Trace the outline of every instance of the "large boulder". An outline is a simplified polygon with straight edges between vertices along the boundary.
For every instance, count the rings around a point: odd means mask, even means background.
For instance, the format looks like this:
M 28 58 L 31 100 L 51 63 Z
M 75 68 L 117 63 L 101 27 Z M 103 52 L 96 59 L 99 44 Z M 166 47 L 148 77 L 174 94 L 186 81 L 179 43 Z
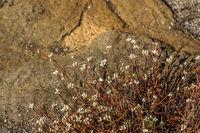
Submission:
M 32 111 L 26 112 L 30 103 L 35 103 L 36 107 L 43 104 L 59 101 L 54 95 L 55 88 L 62 87 L 56 76 L 51 73 L 55 70 L 48 61 L 36 53 L 38 49 L 46 54 L 53 52 L 55 57 L 65 66 L 72 65 L 71 55 L 74 55 L 76 60 L 80 62 L 85 60 L 90 55 L 94 57 L 94 65 L 98 65 L 103 58 L 107 56 L 104 52 L 107 45 L 113 45 L 113 50 L 114 62 L 117 66 L 119 60 L 124 61 L 129 43 L 125 40 L 130 37 L 136 40 L 141 49 L 147 49 L 154 39 L 159 40 L 161 45 L 163 58 L 174 55 L 174 68 L 172 71 L 172 75 L 179 69 L 178 66 L 186 61 L 188 62 L 188 69 L 193 71 L 196 66 L 191 65 L 193 62 L 191 54 L 195 56 L 200 53 L 199 42 L 191 38 L 181 31 L 177 29 L 174 23 L 173 16 L 170 10 L 162 1 L 156 0 L 129 0 L 125 1 L 117 0 L 107 0 L 103 1 L 91 0 L 53 0 L 49 1 L 33 0 L 0 0 L 0 85 L 0 97 L 1 101 L 0 108 L 1 112 L 0 125 L 0 131 L 7 132 L 18 132 L 36 130 L 29 128 L 35 125 L 35 118 Z M 80 83 L 76 74 L 70 71 L 71 76 L 76 80 L 77 84 Z

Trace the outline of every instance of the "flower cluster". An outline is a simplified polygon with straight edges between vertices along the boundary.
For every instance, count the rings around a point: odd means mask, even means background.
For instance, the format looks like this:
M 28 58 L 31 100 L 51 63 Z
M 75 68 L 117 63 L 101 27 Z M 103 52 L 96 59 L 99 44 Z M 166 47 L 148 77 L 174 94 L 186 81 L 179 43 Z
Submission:
M 62 67 L 61 70 L 56 70 L 53 74 L 57 75 L 64 82 L 64 88 L 55 89 L 55 94 L 63 100 L 63 104 L 54 103 L 51 107 L 53 112 L 47 112 L 51 109 L 40 107 L 42 113 L 36 112 L 40 118 L 36 122 L 39 127 L 39 131 L 43 130 L 47 132 L 99 132 L 171 132 L 179 132 L 183 131 L 190 132 L 198 132 L 199 118 L 198 112 L 200 91 L 199 90 L 199 77 L 198 73 L 194 83 L 189 81 L 190 72 L 186 66 L 190 62 L 183 63 L 181 67 L 178 67 L 182 70 L 178 77 L 171 77 L 170 73 L 173 57 L 166 58 L 163 62 L 159 62 L 160 58 L 159 47 L 157 41 L 153 45 L 154 49 L 138 51 L 140 46 L 136 45 L 136 40 L 127 37 L 127 40 L 133 47 L 131 52 L 126 55 L 128 63 L 121 63 L 118 70 L 112 70 L 108 61 L 104 59 L 98 63 L 100 67 L 100 71 L 96 71 L 93 69 L 88 69 L 91 64 L 91 57 L 87 58 L 84 64 L 75 62 L 73 56 L 73 66 L 77 68 L 78 72 L 77 72 L 81 77 L 81 82 L 84 86 L 71 79 Z M 144 69 L 139 60 L 140 56 L 144 57 L 146 62 Z M 111 53 L 112 46 L 106 46 L 106 49 Z M 35 111 L 34 104 L 30 104 L 29 108 Z M 195 58 L 199 64 L 200 55 Z M 52 57 L 53 56 L 49 56 L 48 59 Z M 79 71 L 79 65 L 81 66 Z M 86 77 L 85 74 L 89 74 Z

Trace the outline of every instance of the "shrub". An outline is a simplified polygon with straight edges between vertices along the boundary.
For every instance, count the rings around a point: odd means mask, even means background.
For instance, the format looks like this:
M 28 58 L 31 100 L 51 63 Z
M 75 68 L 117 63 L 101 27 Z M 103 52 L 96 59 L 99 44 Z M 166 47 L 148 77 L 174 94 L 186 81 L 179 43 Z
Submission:
M 190 81 L 187 76 L 187 69 L 182 65 L 183 71 L 177 75 L 183 75 L 180 77 L 174 77 L 170 76 L 171 64 L 173 61 L 173 57 L 171 56 L 162 63 L 158 60 L 160 56 L 157 42 L 152 44 L 153 48 L 151 51 L 146 50 L 142 50 L 142 55 L 145 56 L 144 65 L 142 66 L 140 62 L 140 58 L 136 52 L 138 47 L 135 42 L 129 38 L 127 40 L 132 42 L 134 45 L 131 53 L 127 55 L 130 65 L 123 66 L 118 70 L 112 66 L 112 56 L 107 59 L 102 59 L 99 70 L 95 71 L 92 66 L 90 56 L 85 62 L 77 63 L 74 59 L 73 66 L 80 75 L 82 79 L 82 87 L 75 84 L 62 66 L 54 59 L 52 54 L 48 56 L 39 51 L 39 53 L 49 59 L 56 69 L 54 73 L 63 82 L 64 86 L 61 93 L 61 89 L 56 89 L 55 94 L 59 96 L 63 101 L 63 104 L 52 104 L 52 108 L 47 110 L 45 106 L 40 106 L 40 112 L 34 108 L 33 103 L 29 106 L 35 111 L 39 118 L 36 123 L 39 125 L 39 131 L 52 132 L 104 132 L 163 132 L 178 132 L 182 131 L 187 132 L 199 132 L 200 121 L 199 116 L 200 108 L 200 92 L 199 75 L 196 73 L 196 83 Z M 82 90 L 83 86 L 88 88 L 93 94 L 89 95 Z M 70 104 L 62 94 L 67 93 L 70 97 Z M 196 56 L 196 62 L 199 67 L 200 56 Z M 106 48 L 109 52 L 112 46 L 107 46 Z M 86 78 L 85 74 L 90 77 Z

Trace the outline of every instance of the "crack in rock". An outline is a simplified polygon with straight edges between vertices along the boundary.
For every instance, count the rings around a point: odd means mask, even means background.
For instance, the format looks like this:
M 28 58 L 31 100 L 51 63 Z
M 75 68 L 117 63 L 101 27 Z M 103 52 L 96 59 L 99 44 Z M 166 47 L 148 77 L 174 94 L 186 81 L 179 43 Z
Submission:
M 125 28 L 127 26 L 126 22 L 122 19 L 118 13 L 117 13 L 115 5 L 109 0 L 105 0 L 105 2 L 107 6 L 111 11 L 112 12 L 114 13 L 123 24 L 123 28 Z
M 84 14 L 87 9 L 89 3 L 88 1 L 85 5 L 85 6 L 82 12 L 81 13 L 79 21 L 77 25 L 69 32 L 68 32 L 61 37 L 61 41 L 62 39 L 63 41 L 66 36 L 70 36 L 73 31 L 75 30 L 81 25 L 83 17 Z M 91 2 L 91 1 L 90 0 L 90 2 Z

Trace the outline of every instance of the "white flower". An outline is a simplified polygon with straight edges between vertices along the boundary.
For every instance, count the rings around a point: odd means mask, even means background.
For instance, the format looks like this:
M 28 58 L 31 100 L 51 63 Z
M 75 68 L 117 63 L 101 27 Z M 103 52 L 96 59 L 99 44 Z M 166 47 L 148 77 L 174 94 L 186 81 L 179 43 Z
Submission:
M 59 95 L 60 93 L 60 92 L 56 87 L 56 92 L 54 93 Z
M 111 119 L 110 115 L 104 114 L 106 115 L 102 118 L 105 120 L 110 120 Z
M 134 83 L 138 85 L 139 83 L 139 81 L 134 80 Z
M 67 111 L 72 109 L 67 105 L 64 105 L 64 106 L 61 110 L 62 112 Z
M 96 108 L 99 108 L 97 109 L 101 111 L 102 109 L 103 111 L 103 106 L 101 105 Z
M 148 51 L 146 50 L 142 50 L 142 54 L 147 56 L 148 55 Z
M 120 71 L 123 72 L 124 72 L 124 68 L 122 67 L 120 67 Z
M 73 64 L 74 67 L 78 65 L 77 61 L 76 63 L 75 61 Z
M 90 106 L 89 108 L 87 108 L 83 111 L 86 113 L 90 111 Z
M 102 120 L 102 118 L 100 116 L 98 121 L 101 122 Z
M 76 100 L 77 98 L 78 97 L 72 96 L 72 99 Z
M 110 94 L 111 92 L 111 90 L 109 90 L 108 89 L 107 94 Z
M 73 59 L 74 57 L 72 54 L 71 58 Z
M 78 109 L 78 113 L 84 113 L 84 111 L 83 107 L 82 107 Z
M 106 59 L 105 59 L 101 61 L 100 66 L 103 67 L 104 67 L 107 61 Z
M 95 100 L 97 99 L 97 95 L 96 94 L 92 96 L 92 99 Z
M 131 110 L 132 112 L 142 107 L 141 106 L 140 104 L 136 104 L 138 105 L 133 108 L 132 106 Z
M 89 118 L 85 118 L 83 121 L 84 123 L 88 125 L 89 123 L 90 125 L 89 121 Z
M 173 57 L 171 55 L 170 57 L 166 59 L 167 64 L 168 63 L 171 63 L 173 59 Z
M 71 126 L 73 125 L 71 124 L 66 122 L 66 131 L 69 131 Z
M 156 122 L 159 120 L 157 118 L 153 118 L 153 121 Z
M 170 97 L 174 94 L 171 93 L 169 93 L 168 96 Z
M 185 77 L 183 75 L 182 80 L 185 80 Z
M 194 59 L 199 60 L 200 60 L 200 55 L 199 55 Z
M 132 38 L 131 43 L 135 43 L 134 44 L 137 42 L 133 39 Z
M 138 50 L 139 46 L 137 45 L 133 45 L 133 49 L 136 49 L 137 48 Z
M 106 50 L 107 48 L 108 50 L 112 48 L 112 46 L 106 46 Z
M 185 67 L 187 64 L 187 62 L 184 62 Z
M 157 99 L 157 96 L 155 95 L 152 96 L 154 97 L 152 98 Z
M 188 73 L 186 71 L 182 71 L 184 72 L 182 73 L 186 75 Z
M 93 79 L 92 84 L 96 84 L 96 80 L 94 80 Z
M 58 73 L 58 71 L 56 70 L 52 73 L 55 75 L 59 74 Z
M 181 125 L 181 131 L 185 130 L 187 127 L 186 125 Z
M 33 109 L 34 105 L 34 103 L 33 103 L 28 106 L 30 107 L 28 108 Z
M 127 87 L 127 84 L 125 83 L 124 82 L 123 87 Z
M 157 50 L 153 50 L 152 52 L 154 55 L 158 55 L 158 51 Z
M 126 129 L 126 125 L 122 125 L 120 128 L 120 130 L 125 130 Z
M 112 81 L 110 80 L 109 80 L 107 81 L 109 85 Z
M 192 100 L 193 99 L 188 99 L 190 98 L 186 99 L 186 102 L 191 102 Z
M 137 104 L 136 108 L 138 109 L 141 108 L 140 104 Z
M 148 78 L 146 74 L 144 74 L 144 79 L 146 82 L 147 78 Z
M 196 87 L 197 87 L 197 84 L 196 86 L 193 82 L 190 88 L 192 88 L 192 89 Z
M 157 58 L 153 58 L 153 62 L 157 62 Z
M 161 78 L 162 75 L 159 73 L 157 76 L 157 78 Z
M 148 121 L 149 119 L 149 117 L 145 116 L 143 120 L 144 121 Z
M 146 98 L 144 98 L 143 97 L 142 102 L 146 102 Z
M 61 80 L 64 81 L 66 79 L 63 77 L 61 77 Z
M 96 106 L 97 104 L 97 102 L 93 102 L 93 106 Z
M 113 79 L 114 79 L 118 78 L 118 73 L 114 73 L 113 76 L 112 80 Z
M 89 57 L 87 58 L 88 62 L 91 61 L 92 57 Z
M 81 68 L 81 70 L 87 69 L 86 68 L 86 64 L 83 64 Z
M 186 86 L 185 85 L 184 90 L 187 90 L 188 88 L 188 86 Z
M 41 117 L 40 119 L 36 121 L 36 124 L 38 124 L 42 127 L 44 124 L 45 117 Z
M 125 69 L 128 69 L 129 67 L 129 65 L 125 66 Z
M 53 109 L 59 105 L 57 103 L 53 103 L 52 106 Z
M 43 131 L 42 128 L 38 128 L 38 131 L 41 132 Z
M 53 55 L 53 53 L 51 53 L 47 56 L 50 57 L 54 56 Z
M 103 80 L 100 76 L 99 81 L 102 82 L 103 82 Z
M 127 40 L 128 42 L 132 40 L 131 38 L 127 38 Z
M 158 42 L 153 43 L 157 46 L 158 44 Z
M 52 123 L 57 124 L 60 122 L 58 120 L 53 120 L 55 121 Z
M 148 133 L 149 132 L 148 129 L 143 129 L 143 133 Z
M 75 86 L 71 83 L 68 84 L 68 89 L 73 88 Z
M 132 59 L 137 57 L 133 54 L 130 54 L 129 58 Z
M 78 122 L 82 122 L 81 117 L 82 119 L 82 115 L 78 116 L 80 117 L 76 116 L 75 117 L 76 120 L 74 121 Z M 82 111 L 81 113 L 83 113 Z
M 83 91 L 82 97 L 85 98 L 87 97 L 87 94 L 84 92 Z

